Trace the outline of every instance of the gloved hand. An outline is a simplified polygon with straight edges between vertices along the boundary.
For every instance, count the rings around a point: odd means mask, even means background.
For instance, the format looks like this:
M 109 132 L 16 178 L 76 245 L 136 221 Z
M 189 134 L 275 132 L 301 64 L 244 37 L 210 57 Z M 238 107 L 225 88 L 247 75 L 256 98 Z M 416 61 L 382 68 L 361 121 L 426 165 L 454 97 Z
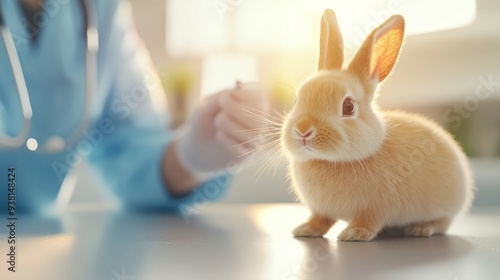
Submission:
M 206 180 L 215 173 L 227 170 L 231 165 L 240 163 L 251 155 L 259 141 L 255 132 L 260 129 L 264 129 L 267 125 L 263 118 L 269 112 L 269 105 L 262 89 L 257 83 L 237 83 L 236 87 L 201 99 L 195 108 L 192 115 L 180 130 L 177 139 L 176 151 L 180 162 L 189 173 L 201 181 Z

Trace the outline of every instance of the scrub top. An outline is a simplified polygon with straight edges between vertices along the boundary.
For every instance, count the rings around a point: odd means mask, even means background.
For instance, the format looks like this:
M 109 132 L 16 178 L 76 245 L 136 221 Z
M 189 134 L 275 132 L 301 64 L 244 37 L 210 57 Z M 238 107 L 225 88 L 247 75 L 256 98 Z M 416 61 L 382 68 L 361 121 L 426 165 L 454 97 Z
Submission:
M 90 107 L 91 125 L 81 132 L 81 140 L 75 145 L 55 154 L 48 154 L 29 151 L 26 146 L 11 150 L 0 148 L 0 212 L 4 213 L 9 197 L 9 172 L 14 170 L 16 210 L 39 211 L 54 203 L 66 174 L 85 160 L 91 164 L 92 175 L 103 180 L 105 184 L 125 207 L 134 208 L 166 209 L 184 211 L 196 203 L 220 198 L 227 188 L 229 181 L 228 174 L 220 174 L 183 197 L 174 197 L 169 194 L 162 179 L 161 161 L 174 133 L 168 129 L 167 111 L 161 84 L 147 52 L 135 29 L 129 2 L 117 0 L 94 0 L 91 11 L 98 21 L 99 43 L 97 74 L 97 88 Z M 75 132 L 83 117 L 85 98 L 85 60 L 86 56 L 85 29 L 85 16 L 79 0 L 46 0 L 44 10 L 31 22 L 25 20 L 19 1 L 0 1 L 3 17 L 13 36 L 25 77 L 33 111 L 33 118 L 29 137 L 33 137 L 42 145 L 48 139 L 56 135 L 66 138 Z M 18 134 L 22 125 L 22 116 L 20 103 L 5 47 L 0 37 L 0 133 L 13 136 Z M 35 23 L 39 28 L 36 40 L 32 40 L 30 31 Z

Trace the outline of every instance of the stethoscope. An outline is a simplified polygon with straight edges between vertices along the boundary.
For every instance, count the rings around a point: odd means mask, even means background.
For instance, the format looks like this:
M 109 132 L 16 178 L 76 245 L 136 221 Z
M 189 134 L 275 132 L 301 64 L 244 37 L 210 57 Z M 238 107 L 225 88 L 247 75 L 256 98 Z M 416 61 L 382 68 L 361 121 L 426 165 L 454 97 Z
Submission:
M 13 38 L 11 32 L 2 16 L 1 1 L 0 2 L 0 30 L 6 49 L 16 86 L 22 110 L 23 120 L 21 129 L 17 136 L 13 137 L 4 135 L 0 135 L 0 148 L 14 149 L 26 145 L 27 149 L 34 152 L 55 153 L 63 151 L 65 147 L 74 145 L 81 139 L 83 131 L 89 126 L 90 118 L 90 106 L 97 82 L 97 53 L 99 44 L 98 40 L 97 21 L 94 17 L 95 13 L 91 13 L 90 1 L 86 0 L 81 0 L 81 4 L 84 12 L 86 49 L 86 94 L 83 115 L 78 127 L 70 136 L 65 139 L 63 137 L 56 135 L 49 137 L 44 144 L 40 146 L 37 140 L 28 136 L 30 130 L 33 114 L 30 100 L 23 72 Z

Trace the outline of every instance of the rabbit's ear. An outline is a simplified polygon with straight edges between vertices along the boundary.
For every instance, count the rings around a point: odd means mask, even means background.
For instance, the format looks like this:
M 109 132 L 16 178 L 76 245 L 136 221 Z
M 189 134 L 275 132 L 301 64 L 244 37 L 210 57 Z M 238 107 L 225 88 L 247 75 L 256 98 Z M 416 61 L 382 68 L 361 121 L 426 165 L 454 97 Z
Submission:
M 405 24 L 403 16 L 398 15 L 394 15 L 373 31 L 367 38 L 348 67 L 348 71 L 358 76 L 363 83 L 373 84 L 373 81 L 380 82 L 384 80 L 390 73 L 397 59 L 403 41 Z
M 343 41 L 342 37 L 337 21 L 336 16 L 333 10 L 327 9 L 324 13 L 321 20 L 320 47 L 320 52 L 318 64 L 318 70 L 330 70 L 341 69 L 343 62 Z

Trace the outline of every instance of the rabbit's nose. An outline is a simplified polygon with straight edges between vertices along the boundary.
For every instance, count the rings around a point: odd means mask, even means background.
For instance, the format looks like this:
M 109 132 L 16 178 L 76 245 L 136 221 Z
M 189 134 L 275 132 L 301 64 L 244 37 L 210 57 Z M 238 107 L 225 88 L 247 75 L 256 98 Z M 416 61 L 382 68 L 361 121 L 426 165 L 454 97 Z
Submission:
M 304 135 L 300 135 L 304 138 L 306 138 L 312 135 L 313 131 L 314 130 L 310 130 Z
M 293 131 L 295 138 L 308 140 L 314 138 L 316 135 L 316 130 L 313 124 L 312 119 L 308 117 L 305 117 L 300 119 L 295 123 Z
M 294 134 L 295 138 L 308 140 L 314 138 L 316 134 L 316 129 L 313 127 L 311 127 L 304 131 L 305 130 L 301 130 L 297 127 L 295 127 L 294 130 Z

